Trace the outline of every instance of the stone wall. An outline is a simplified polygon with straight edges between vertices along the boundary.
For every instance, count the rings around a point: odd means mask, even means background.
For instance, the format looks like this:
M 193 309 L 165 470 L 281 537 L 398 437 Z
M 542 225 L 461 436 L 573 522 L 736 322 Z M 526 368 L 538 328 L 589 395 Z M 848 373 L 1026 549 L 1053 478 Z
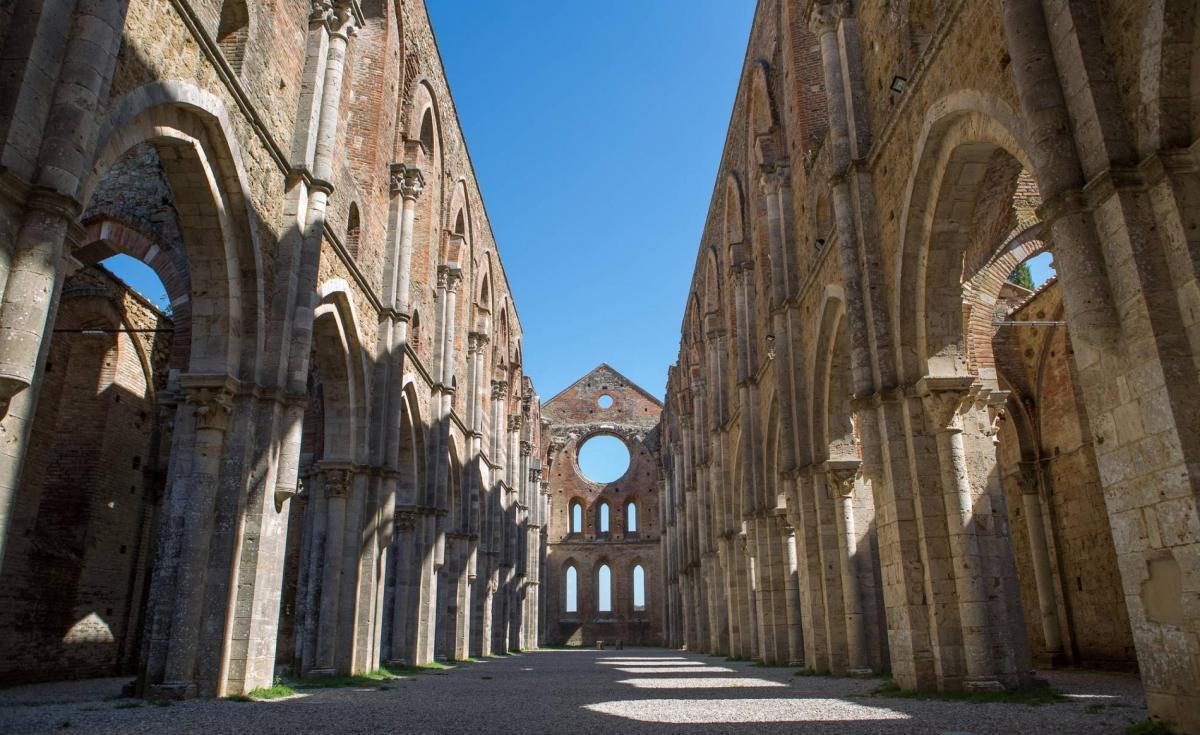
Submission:
M 906 689 L 951 690 L 1022 686 L 1031 659 L 1126 667 L 1135 652 L 1151 711 L 1182 732 L 1200 732 L 1196 599 L 1200 525 L 1196 502 L 1200 331 L 1192 314 L 1197 270 L 1188 250 L 1196 211 L 1194 80 L 1169 70 L 1196 69 L 1192 2 L 846 2 L 842 0 L 763 0 L 757 8 L 682 321 L 679 360 L 670 372 L 661 433 L 666 491 L 663 522 L 668 644 L 777 663 L 801 660 L 818 670 L 885 669 Z M 1005 280 L 1019 263 L 1045 250 L 1053 254 L 1059 282 L 1039 299 L 1062 299 L 1056 327 L 1006 327 L 994 343 Z M 1034 335 L 1048 335 L 1030 357 L 999 354 Z M 886 628 L 874 637 L 870 613 L 878 591 Z M 1038 381 L 1025 392 L 1008 385 L 1019 374 Z
M 1023 300 L 1005 317 L 1008 321 L 1041 322 L 1047 326 L 1016 326 L 998 329 L 994 343 L 1000 377 L 1012 392 L 1008 400 L 1010 414 L 1000 423 L 999 470 L 1004 486 L 1031 648 L 1036 661 L 1116 668 L 1137 667 L 1127 610 L 1120 594 L 1120 573 L 1113 548 L 1092 442 L 1079 401 L 1079 384 L 1070 360 L 1072 352 L 1068 330 L 1052 324 L 1062 318 L 1061 292 L 1053 280 Z M 1048 650 L 1030 538 L 1030 514 L 1034 523 L 1044 524 L 1053 583 L 1053 624 L 1060 628 L 1056 650 Z

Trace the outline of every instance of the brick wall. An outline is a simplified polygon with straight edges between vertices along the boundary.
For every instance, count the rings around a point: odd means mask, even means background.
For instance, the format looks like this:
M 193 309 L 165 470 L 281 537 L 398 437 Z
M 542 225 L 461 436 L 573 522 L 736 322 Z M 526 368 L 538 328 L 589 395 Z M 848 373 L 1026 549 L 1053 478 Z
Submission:
M 596 640 L 659 643 L 662 602 L 660 589 L 658 485 L 660 477 L 658 423 L 662 404 L 608 365 L 601 365 L 542 406 L 542 416 L 549 429 L 542 434 L 548 445 L 548 489 L 550 500 L 546 580 L 547 642 L 555 643 L 592 645 Z M 592 482 L 578 468 L 578 450 L 588 439 L 598 435 L 617 436 L 629 447 L 630 464 L 623 476 L 609 483 Z M 611 613 L 597 611 L 598 569 L 607 563 L 612 573 Z M 570 565 L 578 572 L 578 612 L 566 613 L 565 574 Z M 633 568 L 641 564 L 645 573 L 645 611 L 633 610 Z M 582 505 L 583 525 L 581 533 L 570 533 L 571 504 Z M 599 506 L 606 501 L 610 510 L 609 533 L 599 532 Z M 627 507 L 633 501 L 637 507 L 637 532 L 627 532 Z M 613 398 L 608 409 L 599 405 L 601 395 Z
M 0 684 L 51 678 L 74 678 L 132 673 L 136 664 L 146 584 L 165 469 L 158 463 L 159 447 L 170 442 L 160 422 L 154 395 L 165 383 L 170 333 L 86 335 L 78 329 L 170 328 L 171 321 L 107 273 L 97 268 L 85 268 L 66 279 L 31 439 L 28 460 L 2 571 L 6 584 L 0 587 Z

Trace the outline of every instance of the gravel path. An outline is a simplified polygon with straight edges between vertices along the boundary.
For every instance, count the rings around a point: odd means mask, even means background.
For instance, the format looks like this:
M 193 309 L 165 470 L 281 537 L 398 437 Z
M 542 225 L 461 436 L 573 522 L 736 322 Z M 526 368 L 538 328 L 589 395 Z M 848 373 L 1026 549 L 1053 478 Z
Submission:
M 316 690 L 291 699 L 273 702 L 191 701 L 162 706 L 118 697 L 123 679 L 106 679 L 0 689 L 0 733 L 201 733 L 205 735 L 232 733 L 497 733 L 879 733 L 995 734 L 1022 733 L 1122 733 L 1127 725 L 1147 717 L 1138 681 L 1129 675 L 1073 671 L 1050 672 L 1046 677 L 1071 700 L 1066 703 L 1038 706 L 909 700 L 866 696 L 880 681 L 792 676 L 792 669 L 771 668 L 661 649 L 627 649 L 623 651 L 543 651 L 464 665 L 456 669 L 388 683 L 382 688 Z

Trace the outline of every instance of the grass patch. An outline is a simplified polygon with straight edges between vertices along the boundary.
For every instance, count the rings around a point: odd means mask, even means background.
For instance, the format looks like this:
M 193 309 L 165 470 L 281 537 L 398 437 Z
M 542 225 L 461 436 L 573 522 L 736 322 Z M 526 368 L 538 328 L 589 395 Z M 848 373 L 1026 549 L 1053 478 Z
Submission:
M 1062 694 L 1048 686 L 1027 687 L 999 692 L 921 692 L 902 689 L 893 679 L 889 681 L 871 692 L 869 696 L 923 700 L 960 701 L 979 703 L 995 703 L 1018 704 L 1033 706 L 1057 703 L 1068 701 Z M 1139 735 L 1158 735 L 1152 732 Z
M 277 678 L 271 687 L 260 687 L 250 691 L 247 696 L 253 700 L 265 700 L 278 699 L 293 696 L 297 693 L 292 687 Z
M 1125 731 L 1126 735 L 1174 735 L 1173 731 L 1165 724 L 1159 720 L 1149 719 L 1129 726 Z
M 310 677 L 290 682 L 295 689 L 318 689 L 360 687 L 369 687 L 382 688 L 388 682 L 420 674 L 455 669 L 457 664 L 434 661 L 429 663 L 415 666 L 384 667 L 368 673 L 350 676 Z

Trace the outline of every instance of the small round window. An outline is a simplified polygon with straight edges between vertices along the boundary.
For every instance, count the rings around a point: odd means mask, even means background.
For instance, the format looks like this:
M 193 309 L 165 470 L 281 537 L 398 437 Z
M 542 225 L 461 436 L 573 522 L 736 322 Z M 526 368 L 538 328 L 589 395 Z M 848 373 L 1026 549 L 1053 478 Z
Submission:
M 597 402 L 598 406 L 602 409 L 607 409 L 611 407 L 614 403 L 614 399 L 610 395 L 606 394 L 602 394 L 599 398 Z
M 624 475 L 630 465 L 630 453 L 624 442 L 616 437 L 609 435 L 597 435 L 585 441 L 578 451 L 578 462 L 580 470 L 587 479 L 595 483 L 611 483 Z

